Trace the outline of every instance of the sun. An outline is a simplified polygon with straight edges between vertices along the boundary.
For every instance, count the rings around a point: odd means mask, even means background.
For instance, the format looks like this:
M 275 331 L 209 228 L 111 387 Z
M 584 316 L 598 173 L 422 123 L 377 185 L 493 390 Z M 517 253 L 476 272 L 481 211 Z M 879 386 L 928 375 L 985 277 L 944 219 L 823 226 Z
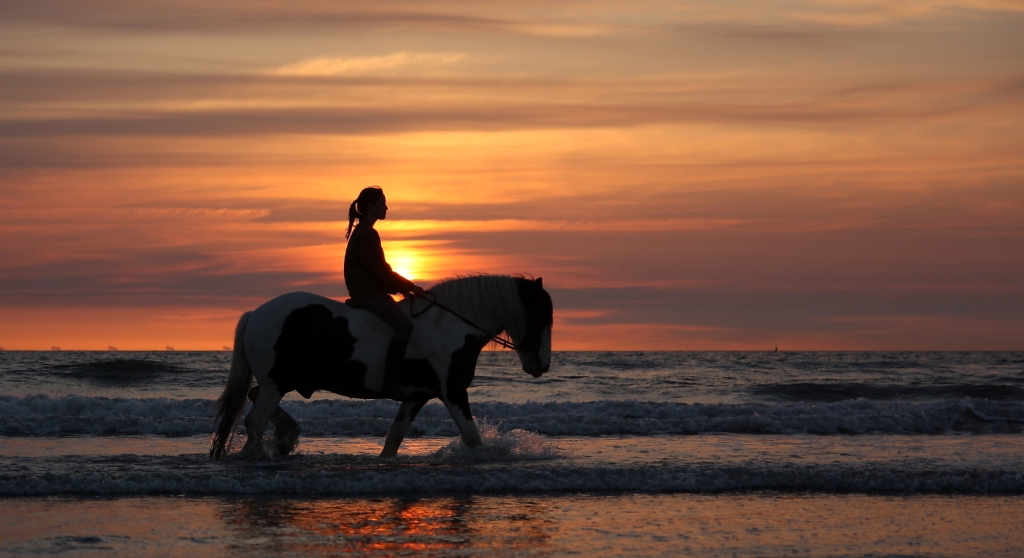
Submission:
M 422 268 L 421 263 L 416 256 L 408 252 L 399 251 L 393 254 L 388 254 L 388 260 L 393 270 L 400 275 L 411 281 L 422 279 L 421 274 Z
M 398 240 L 396 241 L 384 241 L 383 246 L 387 261 L 395 272 L 412 281 L 417 282 L 428 281 L 435 278 L 437 271 L 436 267 L 439 261 L 438 249 L 432 243 L 416 240 Z

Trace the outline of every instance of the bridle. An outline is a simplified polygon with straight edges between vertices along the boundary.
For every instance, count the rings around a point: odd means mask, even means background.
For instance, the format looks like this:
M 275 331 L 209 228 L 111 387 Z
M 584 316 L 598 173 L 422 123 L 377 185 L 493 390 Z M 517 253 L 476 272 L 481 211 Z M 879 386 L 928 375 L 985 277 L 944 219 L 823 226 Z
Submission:
M 419 317 L 435 306 L 441 308 L 459 319 L 465 323 L 479 330 L 485 334 L 487 331 L 453 309 L 437 301 L 435 292 L 425 291 L 420 297 L 414 296 L 410 298 L 410 312 L 412 317 Z M 515 343 L 502 337 L 500 333 L 490 338 L 488 342 L 493 342 L 507 349 L 515 350 Z M 425 308 L 418 312 L 414 309 L 415 300 L 421 297 L 429 302 Z

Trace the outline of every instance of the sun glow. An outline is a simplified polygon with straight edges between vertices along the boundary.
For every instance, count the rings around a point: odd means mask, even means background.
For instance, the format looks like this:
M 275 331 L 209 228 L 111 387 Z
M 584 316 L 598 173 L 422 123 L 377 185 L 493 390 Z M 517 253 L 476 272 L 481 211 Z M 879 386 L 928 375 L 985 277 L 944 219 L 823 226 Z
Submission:
M 753 349 L 1000 349 L 1021 347 L 1024 263 L 1024 162 L 1020 40 L 1011 30 L 1024 27 L 1020 0 L 744 3 L 747 11 L 719 2 L 588 3 L 588 11 L 539 2 L 512 19 L 497 3 L 371 4 L 353 20 L 329 2 L 293 3 L 270 0 L 238 22 L 230 10 L 209 11 L 200 24 L 159 3 L 124 20 L 119 2 L 56 2 L 67 9 L 5 12 L 4 23 L 20 32 L 0 35 L 0 112 L 0 155 L 0 345 L 7 349 L 187 348 L 219 350 L 230 343 L 239 315 L 284 292 L 305 291 L 343 300 L 348 206 L 366 184 L 382 185 L 391 213 L 375 225 L 393 269 L 426 289 L 448 277 L 481 273 L 543 277 L 555 303 L 557 349 Z
M 501 274 L 528 273 L 537 268 L 522 258 L 479 249 L 469 249 L 458 246 L 449 241 L 429 240 L 383 240 L 383 247 L 387 260 L 394 271 L 426 288 L 438 281 L 456 276 L 480 273 Z M 381 231 L 383 237 L 395 236 L 389 231 Z
M 404 277 L 412 281 L 420 279 L 422 267 L 416 257 L 409 253 L 403 253 L 389 258 L 393 270 Z
M 450 258 L 432 242 L 394 240 L 396 241 L 384 241 L 383 246 L 387 261 L 395 272 L 412 281 L 417 282 L 434 279 L 445 275 L 438 267 L 444 267 Z

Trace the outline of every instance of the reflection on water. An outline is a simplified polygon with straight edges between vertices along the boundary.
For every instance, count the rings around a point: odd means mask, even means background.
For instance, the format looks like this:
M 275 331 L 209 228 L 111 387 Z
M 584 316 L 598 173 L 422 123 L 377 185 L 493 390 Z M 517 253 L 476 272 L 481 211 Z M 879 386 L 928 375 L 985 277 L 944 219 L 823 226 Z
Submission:
M 471 495 L 424 499 L 393 498 L 326 500 L 284 500 L 269 498 L 253 498 L 225 501 L 221 507 L 222 521 L 231 529 L 236 531 L 239 539 L 259 543 L 262 549 L 313 556 L 352 553 L 367 555 L 436 555 L 472 549 L 473 553 L 499 551 L 541 551 L 548 545 L 549 505 L 538 501 L 526 500 L 509 501 L 505 506 L 479 506 Z
M 0 557 L 32 555 L 109 555 L 195 558 L 205 556 L 461 556 L 724 556 L 849 556 L 878 555 L 951 556 L 1019 556 L 1024 543 L 1020 496 L 898 496 L 789 494 L 767 492 L 748 494 L 584 494 L 497 496 L 436 496 L 420 498 L 328 498 L 246 497 L 11 498 L 0 500 Z

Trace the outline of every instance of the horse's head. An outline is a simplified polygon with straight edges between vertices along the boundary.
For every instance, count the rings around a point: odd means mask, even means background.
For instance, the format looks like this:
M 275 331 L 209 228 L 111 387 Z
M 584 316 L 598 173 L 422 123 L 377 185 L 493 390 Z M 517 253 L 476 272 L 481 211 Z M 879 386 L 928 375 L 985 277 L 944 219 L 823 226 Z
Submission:
M 519 297 L 526 312 L 527 321 L 525 333 L 521 339 L 515 339 L 515 349 L 520 358 L 523 365 L 523 370 L 535 377 L 539 377 L 549 370 L 551 358 L 551 333 L 553 322 L 553 307 L 550 295 L 544 290 L 541 277 L 535 280 L 517 278 L 516 283 Z

